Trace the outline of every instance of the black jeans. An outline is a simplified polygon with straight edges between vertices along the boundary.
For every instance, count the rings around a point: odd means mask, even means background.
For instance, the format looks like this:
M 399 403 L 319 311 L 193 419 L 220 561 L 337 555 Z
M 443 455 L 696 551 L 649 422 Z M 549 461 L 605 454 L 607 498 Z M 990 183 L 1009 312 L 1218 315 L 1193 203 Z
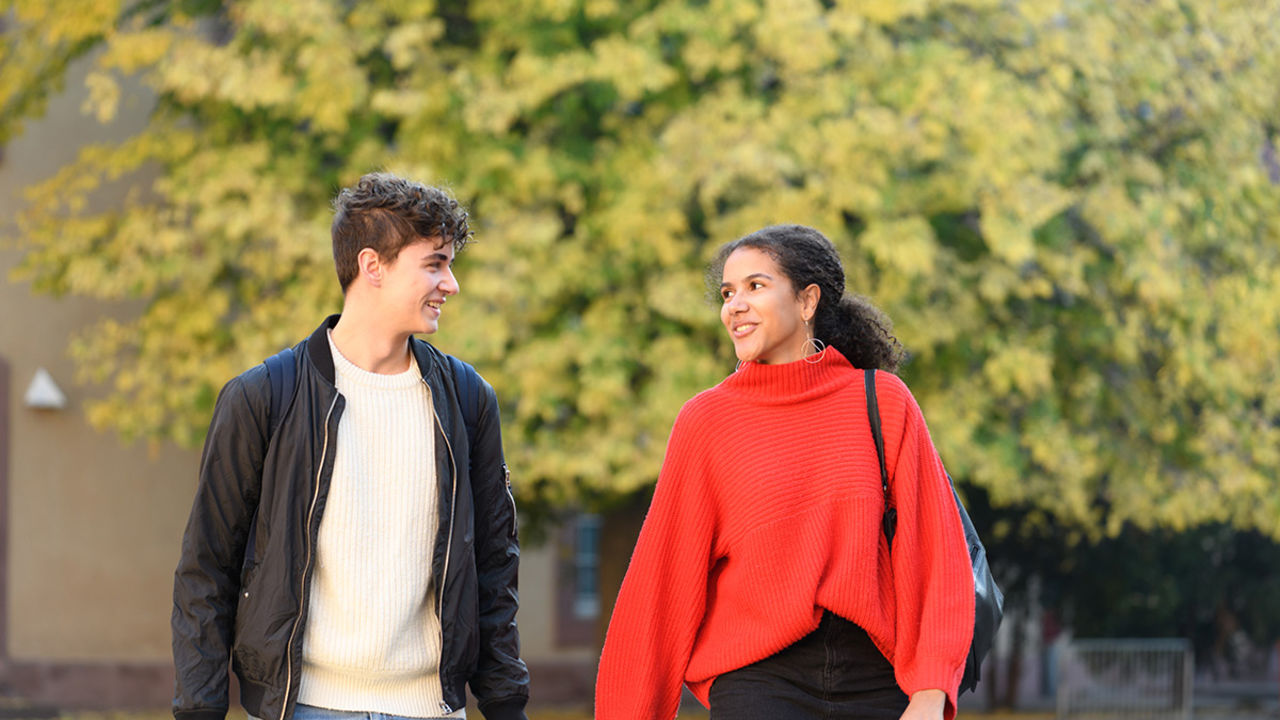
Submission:
M 848 719 L 898 720 L 908 703 L 908 698 L 896 684 L 892 667 L 862 628 L 830 612 L 825 612 L 817 630 L 774 655 L 742 668 L 720 675 L 710 688 L 710 720 L 825 720 Z

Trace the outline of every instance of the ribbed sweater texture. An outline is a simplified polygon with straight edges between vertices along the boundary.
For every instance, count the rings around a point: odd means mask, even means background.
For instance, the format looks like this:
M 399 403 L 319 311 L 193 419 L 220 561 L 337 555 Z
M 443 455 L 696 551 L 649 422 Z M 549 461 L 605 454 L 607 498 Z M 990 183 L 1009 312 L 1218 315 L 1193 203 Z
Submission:
M 414 362 L 404 374 L 382 375 L 363 370 L 344 357 L 330 338 L 337 388 L 346 402 L 335 439 L 334 467 L 318 537 L 303 651 L 298 703 L 332 709 L 430 718 L 441 717 L 442 689 L 438 674 L 442 640 L 431 574 L 431 560 L 438 524 L 438 509 L 433 416 L 430 392 Z M 466 717 L 463 710 L 447 717 Z
M 668 720 L 675 716 L 682 680 L 705 706 L 715 677 L 772 655 L 817 629 L 824 608 L 861 626 L 893 665 L 898 684 L 908 695 L 925 688 L 947 692 L 946 720 L 954 718 L 956 696 L 972 634 L 974 607 L 972 575 L 965 542 L 949 483 L 915 399 L 902 381 L 890 373 L 877 372 L 877 390 L 891 492 L 899 520 L 891 553 L 882 530 L 884 503 L 878 461 L 866 412 L 863 375 L 832 347 L 817 355 L 784 365 L 745 364 L 721 383 L 687 401 L 675 421 L 657 486 L 612 615 L 598 671 L 595 713 L 597 720 Z

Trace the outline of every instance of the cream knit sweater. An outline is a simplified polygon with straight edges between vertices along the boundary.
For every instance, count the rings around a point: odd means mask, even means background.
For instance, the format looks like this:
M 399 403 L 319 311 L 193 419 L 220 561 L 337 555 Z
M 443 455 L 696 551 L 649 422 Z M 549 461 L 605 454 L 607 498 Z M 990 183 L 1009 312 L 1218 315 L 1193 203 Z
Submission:
M 330 337 L 337 388 L 346 401 L 337 433 L 334 470 L 319 531 L 303 651 L 298 703 L 333 709 L 428 718 L 442 717 L 442 691 L 438 673 L 441 650 L 441 629 L 437 613 L 430 559 L 439 522 L 434 446 L 434 423 L 430 391 L 412 360 L 406 373 L 382 375 L 364 371 L 342 356 Z M 465 718 L 465 710 L 458 710 L 446 717 Z

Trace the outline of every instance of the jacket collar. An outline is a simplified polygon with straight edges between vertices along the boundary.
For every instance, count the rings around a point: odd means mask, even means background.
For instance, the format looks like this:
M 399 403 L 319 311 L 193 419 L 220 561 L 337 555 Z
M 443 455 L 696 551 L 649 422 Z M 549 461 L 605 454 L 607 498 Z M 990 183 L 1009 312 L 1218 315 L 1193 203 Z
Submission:
M 336 384 L 336 374 L 327 334 L 338 322 L 341 314 L 333 314 L 326 318 L 308 339 L 306 352 L 315 367 L 330 384 Z M 441 353 L 427 342 L 411 336 L 410 346 L 423 378 L 433 385 L 438 384 L 441 364 Z
M 335 326 L 341 314 L 333 314 L 326 318 L 308 339 L 306 351 L 313 365 L 320 373 L 322 377 L 332 385 L 336 384 L 336 375 L 327 335 L 329 330 Z

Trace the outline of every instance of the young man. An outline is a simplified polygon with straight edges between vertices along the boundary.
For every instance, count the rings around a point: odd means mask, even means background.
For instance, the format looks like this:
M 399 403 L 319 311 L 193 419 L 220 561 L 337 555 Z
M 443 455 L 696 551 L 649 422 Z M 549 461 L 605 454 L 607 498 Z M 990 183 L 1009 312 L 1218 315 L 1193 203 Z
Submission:
M 332 235 L 336 269 L 344 294 L 343 314 L 328 318 L 291 352 L 295 380 L 273 413 L 272 371 L 262 364 L 229 381 L 219 395 L 201 461 L 199 481 L 176 572 L 172 621 L 176 680 L 175 717 L 179 720 L 223 720 L 228 708 L 227 659 L 239 679 L 242 705 L 251 716 L 265 720 L 331 720 L 360 717 L 463 718 L 467 684 L 488 720 L 524 719 L 529 675 L 520 658 L 516 623 L 518 550 L 515 509 L 501 446 L 498 407 L 493 389 L 470 369 L 412 335 L 435 333 L 447 299 L 460 291 L 450 265 L 470 235 L 466 213 L 444 191 L 385 174 L 369 174 L 336 198 Z

